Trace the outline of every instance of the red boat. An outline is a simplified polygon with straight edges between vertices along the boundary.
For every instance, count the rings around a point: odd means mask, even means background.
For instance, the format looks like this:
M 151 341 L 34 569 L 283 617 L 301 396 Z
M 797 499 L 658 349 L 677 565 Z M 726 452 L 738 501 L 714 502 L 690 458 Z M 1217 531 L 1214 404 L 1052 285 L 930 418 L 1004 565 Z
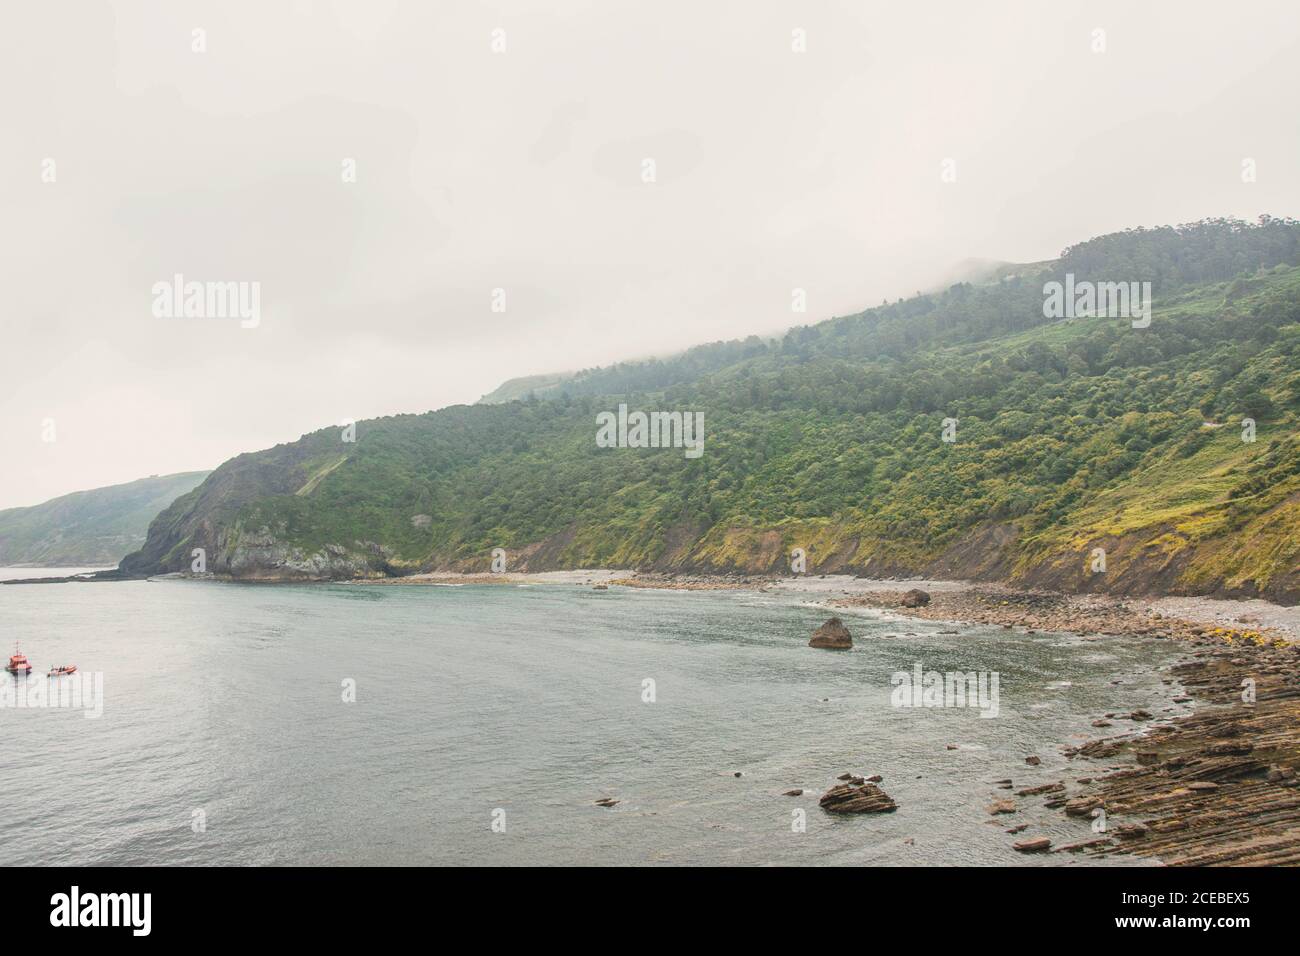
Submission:
M 73 674 L 77 671 L 77 665 L 63 665 L 52 667 L 48 674 L 51 677 L 61 676 Z
M 22 674 L 30 674 L 33 668 L 25 655 L 21 653 L 16 642 L 14 654 L 10 658 L 6 670 L 15 675 Z

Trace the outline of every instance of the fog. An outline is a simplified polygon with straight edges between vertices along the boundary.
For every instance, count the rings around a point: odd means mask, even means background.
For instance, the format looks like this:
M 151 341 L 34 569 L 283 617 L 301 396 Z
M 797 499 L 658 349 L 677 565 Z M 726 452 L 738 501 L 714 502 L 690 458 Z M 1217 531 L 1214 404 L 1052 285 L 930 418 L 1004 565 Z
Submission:
M 1300 80 L 1300 5 L 1287 2 L 1017 3 L 472 3 L 155 3 L 10 4 L 0 44 L 3 338 L 0 354 L 1 508 L 145 476 L 206 467 L 341 421 L 473 402 L 509 377 L 587 367 L 843 315 L 949 281 L 968 258 L 1035 262 L 1101 232 L 1220 216 L 1295 215 L 1300 208 L 1300 129 L 1293 107 Z M 159 317 L 153 288 L 179 274 L 196 281 L 259 283 L 260 319 Z M 807 313 L 792 312 L 792 289 L 806 290 Z

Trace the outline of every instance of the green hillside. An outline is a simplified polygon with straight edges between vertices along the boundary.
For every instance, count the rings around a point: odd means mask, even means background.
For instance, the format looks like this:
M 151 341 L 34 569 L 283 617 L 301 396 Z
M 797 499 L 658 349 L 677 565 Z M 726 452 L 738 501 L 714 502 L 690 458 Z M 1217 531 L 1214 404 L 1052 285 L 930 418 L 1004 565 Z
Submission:
M 0 565 L 18 565 L 56 567 L 115 565 L 125 555 L 143 545 L 149 522 L 178 497 L 194 488 L 208 476 L 209 472 L 202 471 L 147 478 L 124 484 L 70 494 L 33 506 L 0 511 Z
M 1300 599 L 1300 448 L 1294 435 L 1300 407 L 1300 222 L 1262 217 L 1257 223 L 1217 220 L 1102 236 L 1068 248 L 1058 260 L 1010 271 L 992 283 L 967 284 L 791 331 L 774 343 L 754 338 L 693 348 L 675 357 L 584 371 L 551 386 L 545 397 L 361 422 L 353 444 L 333 428 L 228 463 L 157 518 L 145 547 L 122 563 L 131 575 L 187 568 L 193 547 L 208 549 L 210 570 L 248 578 L 318 578 L 407 573 L 432 568 L 487 569 L 492 547 L 507 548 L 515 569 L 596 566 L 783 571 L 791 547 L 805 548 L 811 572 L 927 573 L 1019 581 L 1070 589 L 1260 593 L 1285 600 Z M 1157 303 L 1149 328 L 1135 328 L 1124 318 L 1045 319 L 1044 281 L 1070 273 L 1079 281 L 1151 280 Z M 680 449 L 598 448 L 595 417 L 622 402 L 634 409 L 703 411 L 705 453 L 689 460 Z M 1089 573 L 1089 555 L 1098 546 L 1107 551 L 1107 572 Z M 945 418 L 957 418 L 956 442 L 940 439 Z M 1241 440 L 1245 417 L 1256 420 L 1256 441 Z

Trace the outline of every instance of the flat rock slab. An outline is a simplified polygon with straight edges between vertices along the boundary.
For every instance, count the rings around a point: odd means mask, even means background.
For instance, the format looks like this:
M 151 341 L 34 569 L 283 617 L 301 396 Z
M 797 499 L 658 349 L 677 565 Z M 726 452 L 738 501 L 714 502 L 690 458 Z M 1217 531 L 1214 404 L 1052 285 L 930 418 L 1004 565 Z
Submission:
M 1051 846 L 1051 840 L 1047 836 L 1013 843 L 1013 849 L 1022 853 L 1029 853 L 1046 852 Z

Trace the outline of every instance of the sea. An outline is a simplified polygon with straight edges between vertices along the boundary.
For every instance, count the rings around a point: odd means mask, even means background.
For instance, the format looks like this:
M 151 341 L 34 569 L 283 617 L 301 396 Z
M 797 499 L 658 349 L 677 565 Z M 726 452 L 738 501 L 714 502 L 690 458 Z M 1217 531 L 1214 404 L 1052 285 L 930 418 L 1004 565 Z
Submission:
M 0 587 L 0 643 L 29 655 L 43 696 L 4 673 L 0 709 L 0 863 L 11 865 L 1090 865 L 1081 854 L 1018 854 L 1014 841 L 1047 835 L 1059 845 L 1092 837 L 1088 823 L 1007 790 L 1094 775 L 1105 767 L 1064 757 L 1062 749 L 1108 732 L 1090 726 L 1100 715 L 1143 707 L 1163 716 L 1179 710 L 1159 670 L 1175 656 L 1167 641 L 1041 633 L 920 621 L 875 611 L 826 608 L 823 596 L 775 591 L 680 591 L 556 584 L 451 585 L 242 584 L 168 579 Z M 818 800 L 844 774 L 877 775 L 896 812 L 845 816 L 824 811 Z M 984 695 L 964 702 L 939 694 L 925 707 L 902 678 L 928 673 L 981 675 Z M 834 612 L 854 635 L 850 651 L 810 649 L 809 635 Z M 65 575 L 62 569 L 0 569 L 0 578 Z M 51 665 L 77 664 L 79 678 L 45 677 Z M 76 678 L 85 690 L 77 701 L 53 691 Z M 1018 807 L 1013 814 L 990 815 L 990 804 L 1010 797 Z

